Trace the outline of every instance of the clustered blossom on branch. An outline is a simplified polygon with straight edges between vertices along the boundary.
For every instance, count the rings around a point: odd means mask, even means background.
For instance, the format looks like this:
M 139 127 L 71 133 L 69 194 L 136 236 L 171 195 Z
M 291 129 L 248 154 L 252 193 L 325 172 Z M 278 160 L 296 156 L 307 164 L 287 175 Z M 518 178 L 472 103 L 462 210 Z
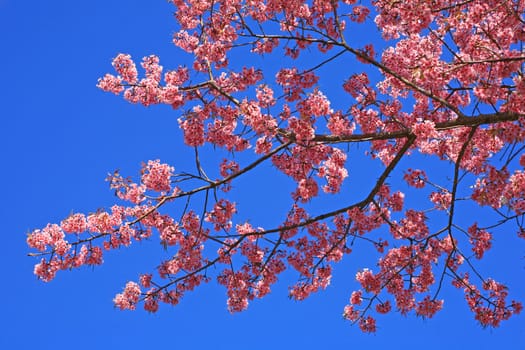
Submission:
M 165 70 L 155 54 L 141 60 L 142 79 L 131 56 L 119 53 L 112 62 L 117 75 L 107 74 L 99 80 L 97 87 L 143 105 L 167 104 L 175 108 L 185 144 L 195 149 L 196 173 L 175 173 L 174 167 L 156 160 L 143 164 L 138 183 L 115 172 L 107 178 L 122 204 L 86 215 L 78 213 L 28 234 L 27 243 L 41 259 L 33 271 L 41 280 L 51 281 L 59 270 L 102 264 L 104 253 L 155 235 L 173 257 L 160 263 L 155 273 L 142 274 L 138 282 L 129 282 L 113 301 L 119 309 L 134 309 L 141 301 L 146 311 L 157 312 L 160 303 L 177 305 L 186 292 L 214 279 L 226 288 L 228 310 L 232 312 L 244 311 L 252 300 L 266 296 L 285 269 L 296 270 L 299 279 L 290 288 L 289 297 L 300 301 L 330 285 L 333 268 L 361 244 L 371 244 L 377 251 L 377 263 L 356 272 L 357 285 L 342 313 L 365 332 L 376 332 L 376 315 L 395 311 L 430 318 L 445 306 L 440 294 L 447 281 L 464 292 L 466 302 L 482 326 L 495 326 L 522 310 L 521 302 L 509 300 L 509 288 L 478 271 L 475 259 L 485 259 L 497 241 L 497 229 L 513 227 L 519 238 L 525 238 L 523 220 L 525 213 L 525 83 L 523 77 L 525 26 L 523 0 L 415 0 L 407 2 L 384 0 L 363 1 L 233 0 L 173 0 L 178 28 L 172 43 L 194 57 L 192 66 Z M 270 163 L 275 170 L 291 178 L 296 186 L 287 199 L 291 207 L 274 228 L 257 227 L 236 217 L 244 205 L 229 196 L 239 177 L 250 177 L 262 163 Z M 457 225 L 460 198 L 493 213 L 487 217 L 472 217 L 468 229 Z M 377 180 L 360 199 L 345 195 L 352 192 L 352 173 L 360 171 Z M 218 169 L 207 169 L 199 154 L 205 144 L 228 152 Z M 347 164 L 348 155 L 361 151 L 380 164 L 375 169 L 363 169 L 360 164 Z M 358 46 L 353 42 L 375 25 L 386 42 Z M 282 64 L 277 71 L 258 60 L 243 59 L 245 55 L 276 55 Z M 328 210 L 312 209 L 318 198 L 345 192 Z M 181 200 L 187 202 L 183 213 L 169 213 L 167 204 Z M 323 68 L 333 66 L 341 81 L 323 77 Z M 437 176 L 434 167 L 441 162 L 450 172 L 447 179 Z M 429 226 L 429 216 L 443 221 L 440 230 Z M 418 207 L 407 207 L 408 196 L 418 196 Z M 419 153 L 429 161 L 415 161 L 412 156 Z M 241 68 L 235 62 L 236 54 L 243 56 Z M 195 204 L 201 193 L 206 200 Z

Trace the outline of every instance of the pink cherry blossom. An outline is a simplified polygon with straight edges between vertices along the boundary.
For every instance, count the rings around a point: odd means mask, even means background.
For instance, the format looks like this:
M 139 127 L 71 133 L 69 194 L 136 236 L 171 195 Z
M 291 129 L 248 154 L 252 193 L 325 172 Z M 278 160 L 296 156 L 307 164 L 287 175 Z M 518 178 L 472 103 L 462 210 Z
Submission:
M 125 287 L 123 293 L 120 293 L 115 296 L 114 301 L 115 306 L 122 310 L 126 309 L 133 310 L 135 309 L 136 305 L 139 300 L 141 293 L 140 287 L 136 283 L 132 282 L 128 282 Z
M 136 84 L 138 81 L 138 73 L 135 64 L 132 60 L 130 55 L 124 54 L 118 54 L 113 60 L 112 64 L 115 69 L 119 75 L 122 79 L 124 81 L 130 84 Z
M 77 214 L 70 215 L 69 217 L 62 221 L 60 225 L 63 231 L 67 233 L 80 233 L 84 232 L 87 228 L 87 224 L 86 219 L 84 214 L 80 213 L 75 213 Z
M 142 182 L 146 187 L 147 189 L 159 192 L 168 192 L 171 188 L 170 179 L 173 174 L 174 168 L 166 164 L 161 164 L 159 159 L 154 161 L 150 161 L 144 166 L 143 171 L 142 178 Z
M 525 239 L 522 221 L 525 211 L 525 81 L 523 75 L 525 27 L 522 2 L 507 0 L 467 1 L 460 2 L 415 0 L 402 3 L 382 0 L 372 2 L 316 0 L 312 2 L 288 1 L 225 1 L 175 0 L 173 44 L 190 60 L 184 65 L 149 55 L 136 62 L 127 53 L 118 53 L 112 61 L 114 72 L 99 78 L 97 87 L 141 106 L 168 105 L 175 113 L 187 153 L 194 157 L 195 167 L 176 173 L 172 166 L 154 159 L 145 162 L 136 178 L 122 176 L 115 170 L 107 179 L 120 204 L 86 213 L 66 214 L 60 224 L 48 224 L 27 234 L 26 242 L 38 259 L 33 272 L 41 281 L 51 281 L 59 271 L 103 264 L 106 251 L 128 248 L 134 241 L 159 242 L 165 258 L 153 265 L 153 272 L 139 273 L 137 282 L 130 281 L 114 300 L 116 308 L 133 310 L 141 302 L 147 312 L 157 312 L 161 304 L 177 305 L 188 292 L 212 280 L 225 287 L 229 312 L 245 311 L 252 300 L 268 295 L 285 269 L 298 277 L 288 288 L 290 298 L 301 301 L 331 285 L 333 269 L 355 250 L 372 248 L 356 271 L 357 289 L 349 292 L 349 303 L 343 308 L 343 317 L 365 332 L 377 331 L 376 316 L 395 311 L 429 319 L 447 305 L 441 298 L 448 283 L 463 291 L 466 304 L 481 325 L 495 327 L 522 310 L 522 304 L 510 298 L 515 291 L 486 275 L 480 260 L 490 259 L 489 250 L 499 244 L 498 235 L 510 231 Z M 287 208 L 279 216 L 272 209 Z M 368 30 L 373 20 L 378 31 Z M 258 196 L 265 191 L 270 202 Z
M 104 77 L 99 79 L 97 86 L 98 87 L 104 91 L 111 92 L 118 95 L 119 94 L 123 91 L 124 91 L 124 88 L 122 84 L 122 78 L 118 77 L 116 77 L 110 74 L 106 74 Z

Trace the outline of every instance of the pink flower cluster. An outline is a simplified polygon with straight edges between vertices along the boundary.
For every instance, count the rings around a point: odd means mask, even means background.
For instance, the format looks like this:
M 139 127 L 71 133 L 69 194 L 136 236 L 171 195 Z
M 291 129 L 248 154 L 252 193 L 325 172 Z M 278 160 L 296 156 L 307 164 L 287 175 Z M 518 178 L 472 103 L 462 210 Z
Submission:
M 428 318 L 432 318 L 436 313 L 442 309 L 443 305 L 443 300 L 436 300 L 432 299 L 427 295 L 424 299 L 419 302 L 416 307 L 416 315 Z
M 452 199 L 452 195 L 450 192 L 446 191 L 442 191 L 438 192 L 432 192 L 430 195 L 430 201 L 434 203 L 435 204 L 435 208 L 439 210 L 446 210 L 450 207 Z
M 30 247 L 38 250 L 42 252 L 46 251 L 48 246 L 52 247 L 54 253 L 58 254 L 60 256 L 64 256 L 69 250 L 72 246 L 64 239 L 65 235 L 63 229 L 59 226 L 55 224 L 48 224 L 44 229 L 40 230 L 36 230 L 27 236 L 27 243 Z M 69 229 L 72 227 L 66 223 L 66 227 Z
M 516 170 L 511 176 L 507 168 L 503 168 L 499 170 L 491 166 L 487 166 L 488 171 L 477 179 L 473 189 L 472 197 L 479 205 L 489 205 L 495 208 L 499 208 L 503 206 L 508 206 L 519 215 L 523 214 L 525 211 L 525 173 L 521 170 Z
M 339 112 L 335 112 L 330 115 L 327 125 L 327 127 L 333 135 L 340 136 L 350 135 L 354 133 L 355 127 L 355 123 L 352 123 Z
M 480 259 L 483 257 L 484 253 L 490 249 L 492 245 L 491 240 L 492 242 L 492 235 L 485 230 L 478 228 L 477 224 L 473 224 L 468 228 L 469 240 L 472 245 L 473 245 L 472 250 L 477 258 Z
M 343 182 L 348 176 L 348 172 L 345 166 L 346 158 L 346 154 L 338 148 L 332 148 L 332 151 L 328 158 L 319 169 L 318 176 L 326 178 L 327 185 L 323 186 L 323 190 L 328 193 L 338 193 Z
M 228 296 L 227 304 L 229 312 L 239 312 L 245 310 L 248 306 L 248 301 L 254 298 L 253 292 L 249 289 L 250 285 L 247 281 L 249 280 L 247 272 L 234 272 L 226 268 L 218 278 L 218 282 L 226 287 Z
M 318 185 L 315 180 L 311 178 L 306 178 L 308 179 L 303 179 L 298 182 L 298 186 L 296 190 L 292 195 L 294 199 L 299 201 L 303 203 L 307 202 L 318 195 Z
M 261 111 L 261 107 L 255 102 L 242 101 L 241 108 L 245 116 L 244 121 L 245 125 L 246 125 L 253 129 L 254 132 L 258 134 L 269 135 L 273 136 L 277 127 L 277 123 L 275 119 L 271 116 L 267 114 L 263 114 Z
M 297 105 L 299 113 L 303 116 L 310 117 L 319 117 L 325 115 L 329 115 L 332 111 L 330 107 L 330 102 L 324 94 L 317 90 L 308 95 L 307 98 L 299 102 Z
M 405 218 L 401 219 L 399 224 L 393 222 L 390 230 L 395 239 L 423 239 L 427 237 L 429 233 L 429 229 L 426 223 L 427 219 L 424 212 L 414 210 L 410 209 L 405 213 Z
M 110 182 L 110 188 L 115 190 L 116 195 L 121 199 L 132 203 L 137 204 L 141 203 L 145 198 L 144 193 L 145 195 L 146 188 L 143 184 L 139 185 L 133 182 L 129 179 L 123 178 L 116 170 L 113 174 L 108 176 L 106 180 Z M 82 232 L 81 230 L 76 232 Z
M 135 310 L 137 304 L 141 295 L 141 291 L 140 287 L 137 283 L 133 282 L 128 282 L 125 287 L 123 292 L 116 295 L 113 301 L 116 307 L 122 310 L 128 309 L 131 310 Z
M 97 87 L 107 92 L 111 92 L 118 95 L 119 94 L 123 91 L 124 91 L 124 87 L 122 85 L 122 78 L 116 77 L 110 74 L 106 74 L 104 77 L 99 79 L 98 82 Z
M 507 186 L 506 186 L 502 197 L 508 199 L 510 207 L 519 215 L 525 213 L 525 172 L 521 170 L 516 170 L 509 178 Z
M 357 5 L 353 7 L 352 12 L 350 16 L 351 20 L 352 20 L 358 23 L 363 23 L 366 19 L 370 12 L 369 8 L 361 5 Z
M 428 180 L 424 170 L 418 169 L 414 169 L 408 168 L 404 176 L 405 181 L 411 186 L 415 187 L 416 188 L 422 188 L 424 187 L 427 180 Z
M 148 190 L 160 192 L 169 192 L 171 188 L 171 177 L 173 174 L 174 168 L 166 164 L 161 164 L 159 160 L 150 161 L 142 168 L 142 176 L 141 180 Z
M 312 140 L 315 136 L 315 130 L 312 124 L 312 120 L 307 117 L 302 117 L 304 118 L 299 119 L 295 117 L 288 118 L 289 129 L 294 133 L 295 137 L 298 142 L 306 142 Z
M 349 304 L 345 308 L 344 317 L 353 322 L 370 319 L 365 314 L 372 304 L 376 303 L 375 311 L 381 314 L 391 312 L 391 303 L 381 295 L 385 291 L 392 295 L 396 303 L 397 310 L 404 314 L 414 311 L 417 316 L 431 318 L 443 307 L 443 301 L 435 298 L 431 298 L 428 294 L 419 299 L 417 294 L 429 292 L 430 287 L 436 282 L 432 270 L 432 265 L 437 263 L 443 254 L 451 257 L 455 247 L 450 240 L 450 236 L 441 240 L 433 238 L 427 239 L 425 244 L 413 244 L 390 249 L 379 261 L 380 272 L 374 273 L 367 268 L 357 273 L 356 279 L 361 285 L 362 289 L 352 293 Z M 449 264 L 452 271 L 456 271 L 461 263 L 455 265 Z M 363 291 L 369 294 L 366 298 L 363 294 Z M 370 302 L 363 305 L 364 299 Z
M 299 282 L 290 288 L 289 294 L 292 299 L 300 301 L 306 299 L 309 295 L 318 291 L 321 289 L 326 289 L 330 285 L 332 274 L 332 270 L 330 265 L 323 267 L 319 267 L 315 270 L 315 274 L 310 278 L 310 282 Z
M 130 55 L 124 54 L 119 54 L 113 60 L 112 64 L 121 79 L 126 82 L 130 84 L 136 84 L 138 81 L 138 72 L 135 64 L 132 60 Z
M 260 106 L 263 108 L 268 108 L 272 106 L 276 103 L 276 101 L 274 97 L 274 91 L 269 86 L 265 85 L 262 85 L 258 87 L 256 95 L 258 101 Z
M 124 98 L 130 102 L 135 103 L 140 103 L 146 106 L 153 104 L 165 103 L 177 108 L 184 104 L 184 95 L 179 88 L 189 77 L 187 69 L 183 67 L 170 71 L 165 74 L 165 86 L 161 86 L 162 73 L 163 68 L 159 63 L 159 58 L 154 55 L 147 56 L 142 59 L 141 65 L 145 72 L 145 78 L 139 80 L 137 68 L 130 55 L 124 54 L 119 54 L 114 59 L 112 63 L 118 75 L 106 74 L 103 78 L 99 79 L 97 86 L 103 90 L 117 94 L 124 92 Z
M 192 113 L 191 113 L 183 118 L 182 117 L 178 120 L 180 128 L 183 130 L 184 136 L 184 141 L 186 145 L 191 146 L 201 146 L 205 143 L 204 122 L 205 116 L 202 107 L 198 106 L 194 107 Z
M 99 247 L 87 247 L 86 245 L 82 245 L 80 249 L 73 252 L 71 251 L 72 245 L 62 239 L 51 244 L 52 251 L 48 252 L 45 247 L 39 247 L 40 241 L 37 246 L 44 250 L 44 254 L 49 254 L 52 256 L 47 260 L 42 258 L 39 263 L 34 266 L 34 274 L 43 281 L 48 282 L 55 278 L 57 272 L 61 270 L 67 270 L 84 265 L 98 265 L 102 264 L 102 249 Z M 32 248 L 35 243 L 34 241 L 41 238 L 39 230 L 36 231 L 28 236 L 28 243 Z
M 276 82 L 283 87 L 286 96 L 286 100 L 290 102 L 299 100 L 301 99 L 300 95 L 304 93 L 304 89 L 310 88 L 316 84 L 319 78 L 312 72 L 303 72 L 299 73 L 296 68 L 286 69 L 288 68 L 283 68 L 277 73 L 276 78 Z
M 206 214 L 205 221 L 209 222 L 213 224 L 216 231 L 222 230 L 229 231 L 232 226 L 231 218 L 236 211 L 235 203 L 229 201 L 225 199 L 220 199 L 214 206 L 213 210 L 212 210 Z
M 418 138 L 423 139 L 435 138 L 437 135 L 437 133 L 435 129 L 435 124 L 434 122 L 429 120 L 424 120 L 426 121 L 419 122 L 413 125 L 413 132 Z
M 81 213 L 77 213 L 71 215 L 67 218 L 62 221 L 60 225 L 60 226 L 64 232 L 69 233 L 81 233 L 87 230 L 87 223 L 85 215 Z
M 471 310 L 474 312 L 476 320 L 483 326 L 488 326 L 497 327 L 502 320 L 506 320 L 514 314 L 519 314 L 523 308 L 521 303 L 514 301 L 507 307 L 506 299 L 508 295 L 508 289 L 502 284 L 490 279 L 483 282 L 483 289 L 489 293 L 488 297 L 484 296 L 477 287 L 470 282 L 470 277 L 467 272 L 460 278 L 454 279 L 453 285 L 458 288 L 463 288 L 465 294 L 465 298 Z
M 356 279 L 361 285 L 364 290 L 369 293 L 375 294 L 379 294 L 382 288 L 381 284 L 381 280 L 378 276 L 373 274 L 371 270 L 365 269 L 356 274 Z M 358 305 L 361 303 L 359 301 Z
M 68 270 L 86 265 L 101 265 L 103 261 L 103 248 L 107 250 L 130 245 L 133 239 L 138 240 L 148 237 L 152 230 L 146 227 L 139 230 L 125 221 L 126 217 L 138 218 L 151 208 L 138 206 L 129 208 L 114 205 L 110 212 L 100 211 L 87 215 L 76 213 L 63 220 L 60 225 L 49 224 L 42 230 L 37 229 L 28 235 L 27 242 L 30 247 L 39 250 L 42 256 L 48 256 L 47 260 L 42 258 L 39 264 L 35 265 L 35 274 L 44 281 L 51 281 L 59 270 Z M 99 247 L 92 242 L 98 239 L 105 239 Z M 68 243 L 65 233 L 77 239 Z M 83 233 L 87 236 L 82 238 Z
M 375 95 L 373 90 L 369 86 L 370 82 L 367 74 L 363 72 L 359 74 L 355 74 L 345 81 L 343 85 L 343 89 L 358 101 L 366 105 L 366 102 L 371 102 L 375 99 Z
M 378 192 L 378 201 L 385 209 L 389 209 L 395 212 L 400 212 L 403 208 L 405 195 L 403 192 L 397 191 L 391 194 L 391 188 L 387 185 L 382 185 Z M 385 214 L 387 213 L 382 213 Z

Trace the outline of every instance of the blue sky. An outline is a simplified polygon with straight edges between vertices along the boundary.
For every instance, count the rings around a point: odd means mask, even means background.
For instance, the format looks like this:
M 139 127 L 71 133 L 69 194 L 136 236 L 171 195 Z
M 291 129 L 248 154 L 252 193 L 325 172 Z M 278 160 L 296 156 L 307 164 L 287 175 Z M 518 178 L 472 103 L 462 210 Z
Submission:
M 192 150 L 184 147 L 176 122 L 178 114 L 169 108 L 156 106 L 147 108 L 130 104 L 95 87 L 97 78 L 111 71 L 111 60 L 118 52 L 126 52 L 137 58 L 154 53 L 160 56 L 162 64 L 175 68 L 183 58 L 171 42 L 171 35 L 176 29 L 171 5 L 164 1 L 127 1 L 115 0 L 26 2 L 10 0 L 0 0 L 0 29 L 3 47 L 0 63 L 4 80 L 1 86 L 2 118 L 0 145 L 3 158 L 0 181 L 3 185 L 2 223 L 4 248 L 1 257 L 4 276 L 0 296 L 2 301 L 0 349 L 49 349 L 73 346 L 77 349 L 141 347 L 239 349 L 296 348 L 350 348 L 362 346 L 399 348 L 454 349 L 465 347 L 476 349 L 520 349 L 525 345 L 525 320 L 523 314 L 506 322 L 498 329 L 483 329 L 476 324 L 459 291 L 447 287 L 444 310 L 430 320 L 402 316 L 396 313 L 378 318 L 378 333 L 369 336 L 342 320 L 341 313 L 355 284 L 354 277 L 357 269 L 364 267 L 358 260 L 366 251 L 337 267 L 331 287 L 301 303 L 288 300 L 286 276 L 265 299 L 254 301 L 246 312 L 230 315 L 226 309 L 225 289 L 212 283 L 190 294 L 175 308 L 163 305 L 156 315 L 142 311 L 122 312 L 113 308 L 112 299 L 128 280 L 136 279 L 137 273 L 152 271 L 163 255 L 157 244 L 145 241 L 128 249 L 107 254 L 103 267 L 60 273 L 52 283 L 39 282 L 32 273 L 35 260 L 27 256 L 26 233 L 50 222 L 58 222 L 72 212 L 91 212 L 114 203 L 115 198 L 104 180 L 107 174 L 118 167 L 124 175 L 136 175 L 142 161 L 159 158 L 182 170 L 192 165 Z M 525 299 L 525 245 L 515 245 L 515 232 L 502 232 L 482 268 L 510 285 L 512 297 Z M 272 216 L 280 207 L 257 185 L 249 195 L 259 199 L 253 206 L 257 219 Z

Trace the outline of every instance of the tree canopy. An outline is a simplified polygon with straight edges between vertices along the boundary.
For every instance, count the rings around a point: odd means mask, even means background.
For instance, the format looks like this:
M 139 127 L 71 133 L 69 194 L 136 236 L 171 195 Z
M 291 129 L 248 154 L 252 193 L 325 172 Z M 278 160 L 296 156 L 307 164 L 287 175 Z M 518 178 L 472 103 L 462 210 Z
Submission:
M 26 241 L 40 260 L 33 271 L 42 281 L 51 281 L 58 271 L 103 263 L 104 253 L 146 239 L 157 240 L 173 257 L 160 262 L 157 268 L 128 283 L 113 301 L 119 309 L 135 309 L 140 302 L 147 311 L 156 312 L 160 303 L 177 305 L 186 292 L 213 280 L 226 287 L 230 312 L 244 311 L 252 299 L 265 297 L 285 270 L 294 270 L 298 279 L 289 289 L 290 298 L 301 300 L 331 284 L 333 267 L 364 245 L 371 245 L 377 253 L 377 263 L 355 273 L 359 288 L 352 293 L 342 315 L 366 332 L 376 331 L 376 315 L 395 311 L 430 318 L 444 306 L 439 294 L 447 283 L 463 291 L 467 303 L 481 326 L 495 326 L 522 310 L 521 303 L 510 299 L 507 286 L 479 270 L 477 264 L 491 248 L 494 234 L 512 232 L 521 245 L 525 236 L 523 221 L 525 209 L 525 83 L 523 75 L 525 26 L 524 18 L 525 2 L 520 0 L 346 1 L 238 1 L 174 0 L 177 27 L 172 43 L 192 56 L 192 63 L 165 69 L 154 54 L 140 60 L 141 72 L 129 54 L 120 53 L 112 60 L 115 73 L 99 78 L 98 87 L 141 105 L 167 104 L 173 107 L 189 151 L 194 153 L 195 168 L 181 170 L 158 160 L 145 161 L 136 180 L 114 171 L 107 178 L 119 201 L 113 207 L 86 214 L 74 213 L 59 223 L 31 231 Z M 275 201 L 286 201 L 288 208 L 273 226 L 252 220 L 236 197 L 236 188 L 243 182 L 256 187 L 262 182 L 289 181 L 294 185 L 291 193 L 275 193 Z M 352 172 L 363 172 L 374 182 L 368 187 L 352 179 Z

